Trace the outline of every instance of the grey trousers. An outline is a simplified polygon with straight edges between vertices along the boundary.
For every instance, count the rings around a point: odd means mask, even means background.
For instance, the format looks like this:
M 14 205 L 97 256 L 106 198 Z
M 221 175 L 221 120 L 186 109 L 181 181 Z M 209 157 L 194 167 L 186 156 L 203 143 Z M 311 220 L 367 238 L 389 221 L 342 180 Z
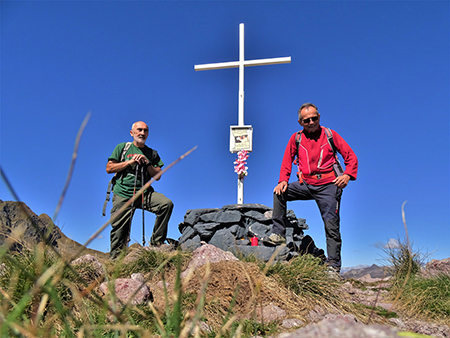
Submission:
M 123 213 L 111 223 L 112 229 L 110 235 L 110 242 L 111 246 L 110 253 L 110 258 L 115 259 L 128 245 L 132 219 L 136 208 L 143 209 L 156 214 L 155 222 L 152 236 L 150 241 L 150 245 L 159 245 L 163 243 L 167 236 L 168 223 L 173 210 L 173 202 L 162 194 L 155 192 L 151 187 L 144 195 L 144 203 L 142 203 L 142 198 L 136 199 L 133 207 L 131 206 L 125 209 Z M 123 206 L 129 199 L 113 194 L 113 206 L 111 212 L 112 215 Z
M 342 242 L 340 232 L 340 204 L 342 193 L 342 189 L 331 183 L 319 186 L 315 186 L 304 183 L 300 183 L 297 181 L 288 184 L 288 187 L 284 193 L 280 195 L 274 193 L 273 204 L 273 233 L 285 236 L 286 226 L 288 221 L 286 215 L 288 201 L 301 200 L 315 200 L 318 206 L 325 228 L 327 247 L 327 263 L 336 268 L 340 269 L 341 265 L 341 246 Z

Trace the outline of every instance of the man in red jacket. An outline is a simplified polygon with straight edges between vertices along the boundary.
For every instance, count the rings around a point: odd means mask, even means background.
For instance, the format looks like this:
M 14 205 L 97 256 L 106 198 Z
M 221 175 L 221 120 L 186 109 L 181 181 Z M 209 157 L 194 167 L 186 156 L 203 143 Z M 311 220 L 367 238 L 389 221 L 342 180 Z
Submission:
M 336 164 L 336 158 L 324 127 L 320 127 L 320 115 L 315 105 L 311 103 L 304 103 L 298 111 L 299 123 L 302 127 L 300 144 L 297 148 L 297 133 L 292 134 L 285 151 L 280 172 L 280 176 L 278 184 L 274 189 L 273 216 L 273 233 L 263 240 L 267 243 L 278 245 L 285 243 L 285 235 L 287 220 L 286 216 L 287 202 L 297 200 L 315 200 L 319 208 L 325 227 L 327 247 L 327 263 L 334 271 L 339 272 L 341 267 L 341 243 L 339 210 L 342 191 L 347 185 L 350 180 L 355 180 L 357 175 L 358 161 L 354 152 L 339 134 L 332 130 L 332 140 L 336 149 L 344 158 L 345 172 L 336 174 L 332 166 Z M 298 156 L 299 180 L 288 184 L 294 158 Z

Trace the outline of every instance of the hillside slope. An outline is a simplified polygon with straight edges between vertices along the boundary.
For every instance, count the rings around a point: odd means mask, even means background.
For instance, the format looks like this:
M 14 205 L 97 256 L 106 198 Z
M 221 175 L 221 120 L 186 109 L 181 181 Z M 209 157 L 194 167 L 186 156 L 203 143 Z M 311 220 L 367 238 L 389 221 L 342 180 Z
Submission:
M 107 258 L 109 254 L 86 248 L 81 244 L 65 236 L 58 226 L 55 225 L 47 214 L 42 214 L 38 216 L 23 202 L 6 201 L 0 200 L 0 246 L 6 244 L 10 246 L 12 250 L 19 250 L 24 245 L 33 247 L 47 238 L 48 243 L 65 257 L 76 257 L 87 254 L 103 259 Z

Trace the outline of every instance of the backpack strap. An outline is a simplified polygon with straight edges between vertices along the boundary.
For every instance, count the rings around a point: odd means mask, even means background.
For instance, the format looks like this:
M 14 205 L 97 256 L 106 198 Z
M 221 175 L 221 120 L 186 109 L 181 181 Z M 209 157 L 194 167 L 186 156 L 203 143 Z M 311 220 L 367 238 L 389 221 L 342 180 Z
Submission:
M 157 151 L 151 148 L 149 148 L 151 152 L 151 158 L 149 158 L 150 162 L 143 168 L 147 168 L 149 166 L 153 166 L 153 163 L 155 163 L 158 157 L 158 155 Z M 145 181 L 143 182 L 146 182 L 151 179 L 150 175 L 147 170 L 144 171 L 144 176 L 141 178 Z
M 105 216 L 106 210 L 107 205 L 110 200 L 110 195 L 113 187 L 116 181 L 119 176 L 119 173 L 115 173 L 115 174 L 111 180 L 109 181 L 105 200 L 104 205 L 103 204 L 102 216 Z M 133 142 L 127 142 L 124 147 L 121 153 L 120 162 L 122 162 L 125 160 L 125 156 L 132 143 Z
M 111 179 L 108 184 L 108 186 L 105 200 L 102 211 L 102 216 L 105 216 L 106 210 L 107 205 L 110 199 L 111 188 L 112 186 L 112 179 Z
M 296 145 L 296 157 L 294 161 L 294 164 L 296 164 L 298 169 L 297 173 L 297 177 L 298 177 L 300 183 L 304 182 L 303 181 L 299 165 L 299 150 L 302 137 L 302 130 L 301 130 L 299 131 L 298 131 L 295 137 Z
M 324 130 L 327 136 L 327 139 L 330 146 L 333 152 L 336 162 L 333 166 L 333 172 L 334 170 L 336 176 L 342 176 L 344 172 L 344 171 L 337 155 L 337 149 L 335 145 L 333 140 L 333 136 L 330 128 L 324 127 Z
M 337 150 L 333 140 L 333 136 L 330 128 L 324 127 L 324 130 L 327 136 L 327 140 L 332 150 L 335 157 L 337 157 Z
M 156 161 L 158 155 L 157 151 L 151 148 L 150 147 L 152 154 L 151 163 L 153 166 L 153 162 Z
M 121 155 L 120 162 L 122 162 L 126 159 L 125 158 L 126 153 L 130 147 L 132 143 L 133 142 L 126 142 L 126 143 L 122 151 Z
M 301 142 L 302 134 L 302 130 L 301 130 L 297 132 L 295 140 L 296 140 L 296 144 L 297 154 L 298 157 L 298 150 Z

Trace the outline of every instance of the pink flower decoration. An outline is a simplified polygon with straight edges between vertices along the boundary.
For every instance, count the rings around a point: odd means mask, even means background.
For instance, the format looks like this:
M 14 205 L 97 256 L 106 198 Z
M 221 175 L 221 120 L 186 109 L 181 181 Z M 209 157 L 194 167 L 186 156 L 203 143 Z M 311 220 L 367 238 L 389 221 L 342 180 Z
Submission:
M 238 174 L 240 179 L 248 175 L 248 167 L 244 166 L 247 164 L 246 161 L 249 158 L 248 153 L 246 150 L 242 150 L 238 152 L 238 159 L 234 162 L 235 166 L 234 167 L 234 171 Z

